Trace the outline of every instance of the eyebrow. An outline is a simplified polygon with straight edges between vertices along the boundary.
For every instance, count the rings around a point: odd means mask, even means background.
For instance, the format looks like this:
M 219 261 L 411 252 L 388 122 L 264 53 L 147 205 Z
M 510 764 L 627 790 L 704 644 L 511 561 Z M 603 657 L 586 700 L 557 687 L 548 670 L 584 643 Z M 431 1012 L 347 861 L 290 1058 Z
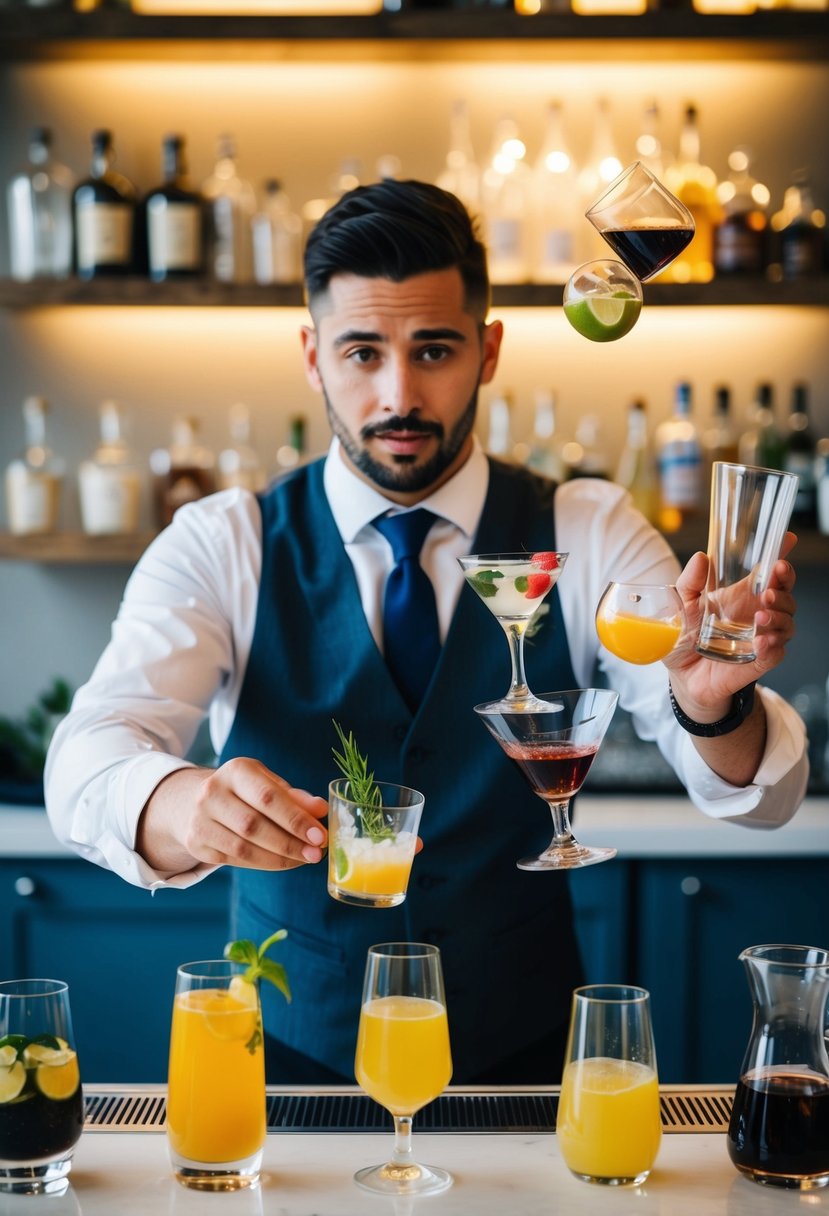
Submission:
M 415 341 L 429 341 L 448 340 L 463 343 L 467 341 L 466 335 L 450 327 L 417 329 L 410 337 Z M 336 338 L 334 342 L 334 347 L 340 347 L 353 342 L 378 343 L 385 343 L 388 339 L 381 334 L 373 331 L 347 330 Z

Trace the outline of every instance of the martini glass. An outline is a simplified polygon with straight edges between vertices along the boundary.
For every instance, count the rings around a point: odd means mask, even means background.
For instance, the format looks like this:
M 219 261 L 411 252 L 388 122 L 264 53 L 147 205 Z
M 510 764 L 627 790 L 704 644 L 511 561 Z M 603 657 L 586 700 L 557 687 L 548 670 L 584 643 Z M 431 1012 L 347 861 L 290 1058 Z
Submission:
M 582 846 L 574 837 L 569 819 L 569 802 L 582 786 L 604 736 L 618 701 L 618 693 L 605 689 L 583 689 L 548 693 L 533 699 L 532 709 L 505 708 L 503 701 L 476 705 L 475 711 L 508 756 L 515 760 L 534 792 L 549 805 L 555 830 L 550 845 L 538 855 L 523 858 L 516 863 L 519 869 L 535 871 L 577 868 L 608 860 L 617 854 L 615 848 Z
M 510 688 L 501 702 L 494 703 L 509 709 L 532 708 L 536 703 L 527 683 L 524 664 L 524 639 L 536 611 L 557 581 L 568 557 L 568 553 L 546 551 L 531 553 L 501 553 L 468 555 L 458 559 L 467 582 L 476 592 L 502 626 L 509 644 L 512 670 Z
M 683 605 L 675 585 L 640 584 L 612 581 L 607 586 L 598 604 L 595 621 L 598 637 L 604 647 L 618 657 L 631 664 L 646 665 L 664 658 L 672 651 L 681 636 L 683 624 Z

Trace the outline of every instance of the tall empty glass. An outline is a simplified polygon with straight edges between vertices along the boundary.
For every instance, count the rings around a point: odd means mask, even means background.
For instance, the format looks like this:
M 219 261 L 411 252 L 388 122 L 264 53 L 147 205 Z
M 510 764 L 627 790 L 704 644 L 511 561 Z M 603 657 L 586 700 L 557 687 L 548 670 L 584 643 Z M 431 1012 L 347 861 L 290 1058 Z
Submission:
M 556 1126 L 557 1141 L 563 1158 L 570 1171 L 582 1181 L 611 1186 L 639 1184 L 649 1176 L 661 1142 L 661 1119 L 656 1060 L 651 1021 L 649 993 L 643 988 L 605 983 L 575 989 Z
M 68 986 L 64 981 L 48 979 L 24 979 L 0 982 L 0 1191 L 22 1194 L 63 1194 L 67 1189 L 74 1148 L 82 1132 L 84 1115 L 82 1093 L 69 1004 Z
M 798 475 L 740 464 L 714 462 L 712 474 L 708 546 L 709 570 L 703 605 L 703 615 L 696 650 L 709 658 L 741 663 L 754 661 L 755 614 L 762 608 L 761 595 L 767 588 L 787 530 L 798 486 Z

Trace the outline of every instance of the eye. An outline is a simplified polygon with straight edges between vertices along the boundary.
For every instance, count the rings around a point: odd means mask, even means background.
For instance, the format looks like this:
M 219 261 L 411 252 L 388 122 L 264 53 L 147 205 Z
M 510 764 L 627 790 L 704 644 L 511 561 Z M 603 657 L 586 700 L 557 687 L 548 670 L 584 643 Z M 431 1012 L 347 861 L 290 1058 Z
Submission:
M 366 346 L 361 346 L 348 351 L 346 356 L 349 361 L 353 361 L 361 365 L 369 364 L 377 358 L 377 353 L 372 347 Z
M 453 352 L 451 347 L 443 344 L 431 344 L 422 348 L 418 353 L 418 358 L 422 361 L 428 363 L 435 363 L 443 361 L 450 357 Z

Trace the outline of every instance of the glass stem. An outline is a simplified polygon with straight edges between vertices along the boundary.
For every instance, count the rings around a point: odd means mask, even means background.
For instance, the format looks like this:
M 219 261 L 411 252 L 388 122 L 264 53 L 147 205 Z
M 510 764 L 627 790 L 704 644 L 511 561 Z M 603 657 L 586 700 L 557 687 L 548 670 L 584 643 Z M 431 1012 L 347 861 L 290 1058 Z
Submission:
M 563 801 L 552 801 L 548 802 L 553 822 L 554 834 L 550 847 L 557 847 L 566 846 L 574 843 L 574 838 L 569 820 L 569 800 Z
M 526 681 L 523 650 L 524 646 L 524 637 L 528 622 L 511 622 L 503 625 L 509 644 L 512 669 L 511 685 L 508 695 L 508 699 L 523 699 L 529 695 L 529 689 Z
M 394 1148 L 391 1160 L 391 1164 L 398 1166 L 410 1166 L 414 1164 L 412 1145 L 412 1116 L 406 1116 L 394 1115 Z

